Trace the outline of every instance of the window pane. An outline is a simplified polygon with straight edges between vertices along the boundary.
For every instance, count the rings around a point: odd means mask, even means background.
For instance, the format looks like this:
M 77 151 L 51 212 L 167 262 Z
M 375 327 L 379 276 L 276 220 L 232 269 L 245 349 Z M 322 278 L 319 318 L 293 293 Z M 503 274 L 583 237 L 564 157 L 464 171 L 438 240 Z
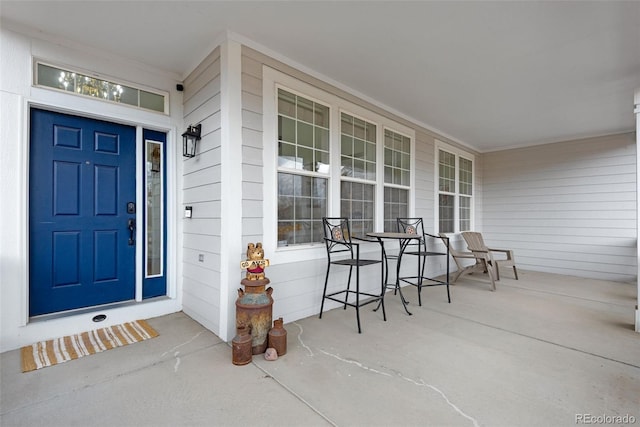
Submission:
M 370 142 L 375 142 L 377 138 L 376 131 L 376 127 L 374 124 L 368 123 L 366 125 L 366 135 L 365 139 Z
M 294 206 L 295 198 L 291 196 L 278 196 L 278 216 L 280 220 L 294 220 Z
M 281 142 L 279 145 L 279 153 L 278 166 L 283 167 L 295 169 L 297 164 L 296 153 L 296 149 L 295 145 L 285 143 Z
M 365 177 L 365 162 L 361 160 L 355 159 L 354 158 L 353 165 L 353 176 L 357 178 L 361 178 L 364 179 Z
M 469 160 L 461 157 L 459 160 L 459 194 L 470 195 L 472 194 L 472 162 Z
M 283 195 L 294 196 L 294 179 L 295 175 L 289 174 L 280 173 L 278 176 L 278 194 Z
M 461 196 L 459 200 L 459 205 L 460 231 L 469 231 L 471 228 L 471 198 L 467 197 Z
M 297 141 L 300 146 L 313 147 L 313 141 L 314 137 L 313 126 L 306 123 L 298 122 L 297 132 Z
M 315 118 L 314 123 L 315 125 L 320 127 L 329 128 L 329 108 L 323 105 L 316 103 L 314 103 Z
M 297 117 L 298 121 L 303 121 L 309 123 L 313 123 L 314 119 L 313 108 L 313 102 L 309 100 L 302 97 L 297 96 Z
M 163 165 L 164 161 L 163 156 L 162 143 L 148 140 L 146 142 L 146 195 L 147 201 L 145 214 L 146 236 L 146 277 L 162 275 L 163 257 L 162 251 L 163 243 L 163 200 L 162 187 Z
M 296 96 L 292 94 L 283 90 L 279 90 L 278 107 L 278 114 L 288 116 L 294 118 L 296 117 L 295 97 Z
M 454 223 L 454 196 L 450 195 L 439 194 L 439 232 L 447 233 L 451 233 L 455 232 Z
M 354 146 L 353 153 L 354 157 L 355 157 L 359 159 L 363 159 L 365 156 L 364 142 L 363 140 L 354 138 L 354 143 L 353 148 Z
M 352 177 L 353 175 L 353 171 L 352 158 L 343 156 L 341 159 L 341 175 L 343 176 L 347 176 Z
M 311 179 L 304 179 L 306 178 L 297 174 L 294 178 L 295 187 L 294 185 L 294 195 L 297 197 L 311 197 L 313 192 Z
M 384 232 L 397 232 L 397 217 L 408 217 L 408 190 L 397 188 L 385 187 L 384 191 L 385 195 L 384 210 Z
M 341 113 L 341 134 L 342 176 L 352 176 L 362 179 L 375 180 L 376 161 L 375 144 L 375 125 L 369 123 L 363 120 L 351 116 L 345 113 Z M 373 133 L 373 141 L 369 142 L 365 140 L 368 131 Z
M 345 135 L 353 136 L 353 117 L 349 115 L 345 114 L 341 114 L 341 132 L 344 136 Z
M 410 139 L 387 129 L 385 132 L 385 139 L 384 143 L 385 147 L 384 153 L 385 153 L 384 163 L 385 167 L 385 183 L 407 186 L 409 185 L 409 179 L 404 179 L 405 173 L 408 177 L 410 174 L 410 165 L 411 161 L 410 154 Z
M 329 174 L 330 170 L 329 169 L 329 153 L 327 152 L 322 152 L 316 151 L 316 171 L 325 174 Z
M 314 169 L 314 165 L 313 150 L 308 148 L 298 147 L 298 155 L 302 162 L 302 170 L 313 171 Z
M 75 82 L 71 79 L 65 79 L 66 73 L 59 69 L 42 64 L 38 64 L 37 70 L 38 84 L 41 85 L 73 92 L 75 87 Z
M 165 103 L 165 97 L 161 95 L 141 90 L 139 92 L 140 97 L 139 104 L 140 107 L 159 112 L 164 112 L 165 110 L 164 101 Z M 121 91 L 123 87 L 119 87 L 115 86 L 117 87 L 110 89 L 113 96 L 109 99 L 122 96 L 122 92 Z
M 448 192 L 455 192 L 455 155 L 441 150 L 439 152 L 439 191 Z
M 295 143 L 296 141 L 296 131 L 295 120 L 284 117 L 279 117 L 278 124 L 278 128 L 279 140 L 284 141 Z
M 353 156 L 353 138 L 349 136 L 345 135 L 342 135 L 341 140 L 341 154 L 344 156 Z
M 341 181 L 341 211 L 340 215 L 349 218 L 353 235 L 359 236 L 363 236 L 368 232 L 374 231 L 374 211 L 373 207 L 375 203 L 374 197 L 375 191 L 374 185 L 347 181 Z
M 365 159 L 370 162 L 375 162 L 376 160 L 376 147 L 375 143 L 367 143 L 365 146 L 366 153 L 365 154 Z
M 354 118 L 354 129 L 353 133 L 354 137 L 359 138 L 357 139 L 364 140 L 365 138 L 365 121 L 362 120 L 357 118 Z
M 327 179 L 290 174 L 280 172 L 278 176 L 278 246 L 285 246 L 297 244 L 305 244 L 322 241 L 321 225 L 322 217 L 327 215 Z
M 410 184 L 410 175 L 408 171 L 403 171 L 401 174 L 401 185 L 405 186 L 409 186 Z
M 366 174 L 365 179 L 370 180 L 372 181 L 376 179 L 376 165 L 371 163 L 367 163 L 366 166 Z
M 322 150 L 328 152 L 329 150 L 329 133 L 328 129 L 325 129 L 317 127 L 315 129 L 315 149 Z

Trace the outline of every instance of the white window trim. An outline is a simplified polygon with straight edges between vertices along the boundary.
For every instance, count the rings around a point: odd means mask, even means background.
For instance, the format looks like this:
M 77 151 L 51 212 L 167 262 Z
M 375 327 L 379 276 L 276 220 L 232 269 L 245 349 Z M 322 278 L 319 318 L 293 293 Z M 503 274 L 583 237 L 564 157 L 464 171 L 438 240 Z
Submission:
M 329 180 L 327 205 L 329 216 L 340 216 L 340 202 L 339 198 L 341 177 L 335 170 L 340 163 L 340 149 L 335 149 L 336 141 L 340 141 L 340 121 L 342 112 L 360 118 L 376 125 L 376 185 L 375 224 L 376 230 L 382 230 L 384 221 L 383 215 L 384 185 L 384 130 L 388 129 L 411 138 L 411 169 L 409 195 L 409 210 L 413 213 L 415 202 L 415 130 L 317 87 L 285 74 L 265 65 L 263 69 L 263 229 L 264 236 L 263 243 L 266 252 L 271 254 L 270 261 L 275 264 L 282 264 L 327 257 L 324 243 L 278 247 L 277 242 L 277 225 L 278 205 L 277 182 L 278 169 L 277 162 L 278 153 L 277 140 L 277 89 L 283 89 L 330 107 L 329 133 L 330 143 L 330 161 L 333 171 L 328 175 L 313 173 L 312 176 L 322 177 L 326 176 Z
M 455 235 L 460 233 L 459 202 L 459 161 L 460 157 L 464 158 L 472 162 L 472 179 L 471 212 L 471 230 L 475 229 L 475 219 L 476 205 L 475 201 L 476 193 L 476 174 L 475 170 L 476 166 L 475 155 L 436 139 L 435 141 L 434 166 L 434 230 L 440 232 L 439 225 L 439 177 L 439 151 L 442 150 L 455 155 L 455 186 L 454 209 L 454 233 L 446 233 L 449 235 Z

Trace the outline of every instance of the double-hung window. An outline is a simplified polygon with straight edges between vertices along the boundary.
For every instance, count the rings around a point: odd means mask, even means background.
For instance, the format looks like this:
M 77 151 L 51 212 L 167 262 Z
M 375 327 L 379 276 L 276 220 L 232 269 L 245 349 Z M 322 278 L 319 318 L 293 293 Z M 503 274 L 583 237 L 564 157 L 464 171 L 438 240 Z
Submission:
M 438 200 L 438 226 L 439 232 L 450 233 L 472 230 L 473 208 L 473 167 L 474 157 L 470 154 L 454 148 L 438 141 L 436 145 Z
M 371 231 L 396 231 L 396 218 L 409 216 L 412 197 L 414 131 L 380 114 L 269 68 L 265 66 L 263 91 L 264 99 L 264 196 L 263 239 L 267 247 L 287 248 L 287 260 L 304 259 L 307 250 L 319 250 L 323 242 L 322 217 L 348 217 L 353 235 L 362 236 Z M 290 249 L 300 249 L 293 254 Z

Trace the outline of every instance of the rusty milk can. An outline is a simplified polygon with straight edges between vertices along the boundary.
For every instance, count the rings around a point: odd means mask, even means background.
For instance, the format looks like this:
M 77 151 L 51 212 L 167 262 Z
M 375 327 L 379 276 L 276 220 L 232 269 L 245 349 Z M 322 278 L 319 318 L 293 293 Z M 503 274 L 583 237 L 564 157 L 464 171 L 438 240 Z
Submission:
M 250 334 L 250 327 L 242 325 L 237 328 L 237 334 L 232 341 L 232 363 L 235 365 L 246 365 L 252 361 L 252 338 Z
M 241 268 L 247 271 L 245 279 L 240 281 L 246 290 L 238 289 L 238 298 L 236 302 L 236 327 L 243 325 L 251 325 L 252 351 L 253 355 L 264 353 L 267 349 L 268 339 L 268 333 L 271 326 L 273 300 L 271 296 L 273 288 L 264 289 L 271 282 L 265 277 L 264 270 L 269 264 L 269 260 L 264 258 L 264 250 L 261 242 L 254 244 L 249 242 L 246 253 L 247 259 L 241 262 Z
M 251 325 L 252 345 L 252 354 L 254 355 L 266 352 L 268 341 L 268 333 L 270 329 L 272 321 L 272 313 L 273 299 L 271 296 L 273 289 L 270 287 L 265 289 L 266 285 L 270 282 L 268 278 L 254 280 L 244 279 L 240 282 L 246 290 L 238 289 L 238 298 L 236 301 L 236 326 L 245 325 Z

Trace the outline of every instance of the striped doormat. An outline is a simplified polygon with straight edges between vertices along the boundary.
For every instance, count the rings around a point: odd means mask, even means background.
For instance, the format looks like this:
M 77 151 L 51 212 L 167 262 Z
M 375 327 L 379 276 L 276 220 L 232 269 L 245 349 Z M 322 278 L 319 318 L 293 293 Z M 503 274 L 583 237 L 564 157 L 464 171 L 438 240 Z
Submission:
M 29 346 L 21 347 L 22 372 L 27 372 L 62 363 L 85 356 L 157 337 L 158 333 L 144 320 L 135 321 L 51 340 L 39 342 Z

